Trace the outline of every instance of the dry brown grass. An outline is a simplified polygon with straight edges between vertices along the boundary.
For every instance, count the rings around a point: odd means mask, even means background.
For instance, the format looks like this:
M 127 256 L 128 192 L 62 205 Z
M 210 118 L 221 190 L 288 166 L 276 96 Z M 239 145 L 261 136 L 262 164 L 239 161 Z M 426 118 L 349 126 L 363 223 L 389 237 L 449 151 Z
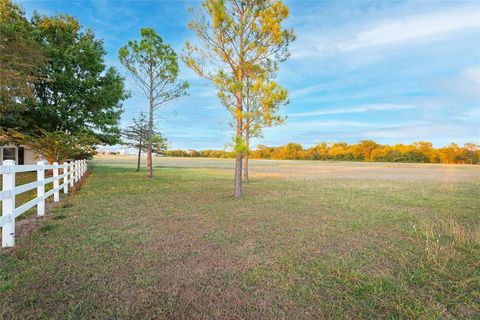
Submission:
M 267 177 L 307 180 L 328 179 L 362 179 L 375 181 L 380 180 L 419 181 L 432 182 L 461 182 L 480 179 L 480 167 L 476 165 L 430 164 L 367 162 L 315 161 L 305 160 L 260 160 L 252 159 L 251 174 Z M 198 158 L 184 158 L 158 157 L 153 160 L 156 167 L 194 168 L 203 169 L 234 169 L 234 161 L 230 159 Z M 131 167 L 136 167 L 136 156 L 98 156 L 96 161 L 112 166 Z

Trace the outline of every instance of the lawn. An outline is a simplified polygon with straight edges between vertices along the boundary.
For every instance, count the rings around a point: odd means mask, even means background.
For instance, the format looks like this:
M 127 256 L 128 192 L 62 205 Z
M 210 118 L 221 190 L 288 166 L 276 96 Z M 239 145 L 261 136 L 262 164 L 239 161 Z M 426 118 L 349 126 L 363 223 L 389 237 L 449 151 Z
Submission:
M 480 167 L 472 166 L 294 161 L 251 161 L 251 181 L 245 188 L 245 197 L 239 201 L 232 198 L 233 160 L 155 158 L 155 177 L 147 180 L 145 172 L 135 172 L 135 159 L 131 157 L 104 157 L 95 160 L 92 173 L 80 190 L 64 199 L 61 206 L 53 207 L 31 234 L 20 236 L 14 251 L 0 253 L 0 318 L 11 319 L 212 319 L 278 318 L 301 319 L 397 318 L 426 319 L 480 318 Z

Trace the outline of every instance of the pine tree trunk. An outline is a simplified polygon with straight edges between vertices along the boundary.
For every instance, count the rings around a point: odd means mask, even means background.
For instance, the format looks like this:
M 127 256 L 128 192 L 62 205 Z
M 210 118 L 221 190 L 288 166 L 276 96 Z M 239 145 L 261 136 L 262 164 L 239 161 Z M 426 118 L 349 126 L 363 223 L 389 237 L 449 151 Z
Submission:
M 242 142 L 243 132 L 243 102 L 242 89 L 236 92 L 237 103 L 236 110 L 237 108 L 236 123 L 236 143 Z M 242 186 L 242 172 L 243 154 L 237 151 L 235 167 L 234 197 L 238 199 L 242 197 L 243 193 Z M 243 84 L 243 77 L 244 45 L 243 34 L 241 31 L 240 35 L 239 44 L 240 56 L 238 69 L 236 70 L 237 74 L 237 81 L 241 84 Z M 242 15 L 245 13 L 243 1 L 241 4 L 242 10 Z
M 244 182 L 248 183 L 249 181 L 249 156 L 250 155 L 246 154 L 243 161 L 244 162 L 243 167 L 244 172 L 243 173 L 243 178 Z
M 243 193 L 242 188 L 242 161 L 243 155 L 240 153 L 236 155 L 235 171 L 234 194 L 234 198 L 241 198 Z M 242 131 L 243 119 L 241 115 L 242 110 L 242 98 L 241 93 L 237 93 L 237 110 L 239 111 L 240 115 L 237 115 L 236 124 L 236 132 L 237 140 L 241 141 L 242 135 Z
M 153 108 L 151 108 L 149 126 L 148 139 L 147 144 L 148 142 L 147 155 L 147 176 L 151 178 L 152 176 L 153 178 L 153 173 L 152 154 L 152 146 L 151 142 L 153 127 Z
M 151 178 L 152 176 L 153 178 L 152 165 L 152 152 L 151 143 L 148 144 L 147 159 L 147 176 Z
M 154 104 L 153 79 L 153 75 L 152 66 L 150 66 L 150 95 L 149 100 L 150 104 L 149 113 L 148 138 L 147 163 L 147 176 L 150 178 L 154 177 L 153 176 L 152 152 L 152 145 L 151 141 L 153 133 L 153 120 Z
M 248 128 L 245 133 L 245 138 L 246 148 L 247 152 L 245 153 L 244 160 L 243 170 L 244 170 L 243 174 L 243 178 L 246 183 L 250 182 L 249 181 L 249 171 L 248 167 L 249 161 L 249 135 Z
M 141 156 L 142 145 L 142 141 L 140 139 L 139 143 L 138 154 L 137 163 L 137 167 L 136 172 L 139 172 L 140 168 Z
M 234 193 L 234 197 L 237 198 L 241 198 L 243 194 L 242 187 L 242 162 L 243 155 L 241 154 L 237 154 L 236 157 L 235 168 L 235 172 Z M 237 138 L 242 136 L 242 119 L 241 117 L 237 117 Z
M 241 198 L 243 193 L 242 190 L 242 155 L 237 155 L 236 157 L 235 170 L 235 183 L 234 194 L 235 198 Z

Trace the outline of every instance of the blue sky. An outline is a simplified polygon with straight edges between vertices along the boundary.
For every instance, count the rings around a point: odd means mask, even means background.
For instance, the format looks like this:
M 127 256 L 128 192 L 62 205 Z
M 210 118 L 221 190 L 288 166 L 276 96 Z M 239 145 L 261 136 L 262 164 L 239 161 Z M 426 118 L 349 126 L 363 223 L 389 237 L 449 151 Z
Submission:
M 293 141 L 309 147 L 320 141 L 337 141 L 356 142 L 365 138 L 391 144 L 427 140 L 439 146 L 455 142 L 461 144 L 468 142 L 480 143 L 480 2 L 476 1 L 292 1 L 284 1 L 289 6 L 291 15 L 286 25 L 295 29 L 298 38 L 292 46 L 290 59 L 281 65 L 278 82 L 290 91 L 290 104 L 281 111 L 289 117 L 284 125 L 266 129 L 263 138 L 256 142 L 270 145 L 280 145 Z M 25 1 L 19 1 L 29 16 L 35 10 L 43 14 L 67 13 L 76 16 L 83 25 L 94 30 L 98 38 L 103 39 L 108 52 L 107 63 L 127 75 L 117 60 L 117 50 L 129 40 L 138 38 L 140 27 L 153 27 L 180 55 L 186 40 L 194 40 L 194 34 L 186 27 L 190 17 L 187 8 L 200 6 L 200 1 Z M 191 83 L 189 95 L 164 107 L 157 125 L 169 140 L 170 148 L 221 149 L 231 142 L 232 129 L 229 125 L 229 115 L 217 99 L 214 88 L 181 64 L 181 77 Z M 133 95 L 124 105 L 123 126 L 147 108 L 147 100 L 143 98 L 130 77 L 126 82 Z

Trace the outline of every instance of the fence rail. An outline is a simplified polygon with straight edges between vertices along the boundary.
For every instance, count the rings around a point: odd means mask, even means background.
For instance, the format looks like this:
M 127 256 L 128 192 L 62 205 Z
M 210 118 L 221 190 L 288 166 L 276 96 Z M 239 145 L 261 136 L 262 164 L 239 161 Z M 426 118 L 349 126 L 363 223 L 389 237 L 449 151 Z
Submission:
M 87 164 L 86 160 L 81 160 L 66 162 L 62 164 L 54 163 L 51 166 L 42 161 L 37 162 L 37 165 L 15 165 L 14 160 L 5 160 L 0 168 L 0 173 L 2 176 L 2 191 L 0 191 L 0 200 L 2 203 L 2 215 L 0 218 L 0 227 L 2 230 L 2 236 L 1 243 L 2 247 L 13 247 L 15 242 L 15 219 L 22 214 L 35 206 L 37 207 L 37 215 L 42 217 L 45 213 L 45 200 L 53 194 L 54 202 L 59 202 L 60 198 L 60 191 L 63 190 L 63 194 L 68 194 L 69 188 L 71 188 L 83 177 L 87 170 Z M 36 181 L 16 186 L 15 178 L 17 173 L 23 172 L 37 172 L 37 177 Z M 36 189 L 36 197 L 18 207 L 15 204 L 15 196 L 34 189 Z M 53 174 L 51 178 L 45 178 L 45 170 L 52 170 Z M 45 185 L 53 182 L 53 188 L 45 193 Z M 59 169 L 63 170 L 59 175 Z M 59 183 L 62 179 L 62 184 Z

